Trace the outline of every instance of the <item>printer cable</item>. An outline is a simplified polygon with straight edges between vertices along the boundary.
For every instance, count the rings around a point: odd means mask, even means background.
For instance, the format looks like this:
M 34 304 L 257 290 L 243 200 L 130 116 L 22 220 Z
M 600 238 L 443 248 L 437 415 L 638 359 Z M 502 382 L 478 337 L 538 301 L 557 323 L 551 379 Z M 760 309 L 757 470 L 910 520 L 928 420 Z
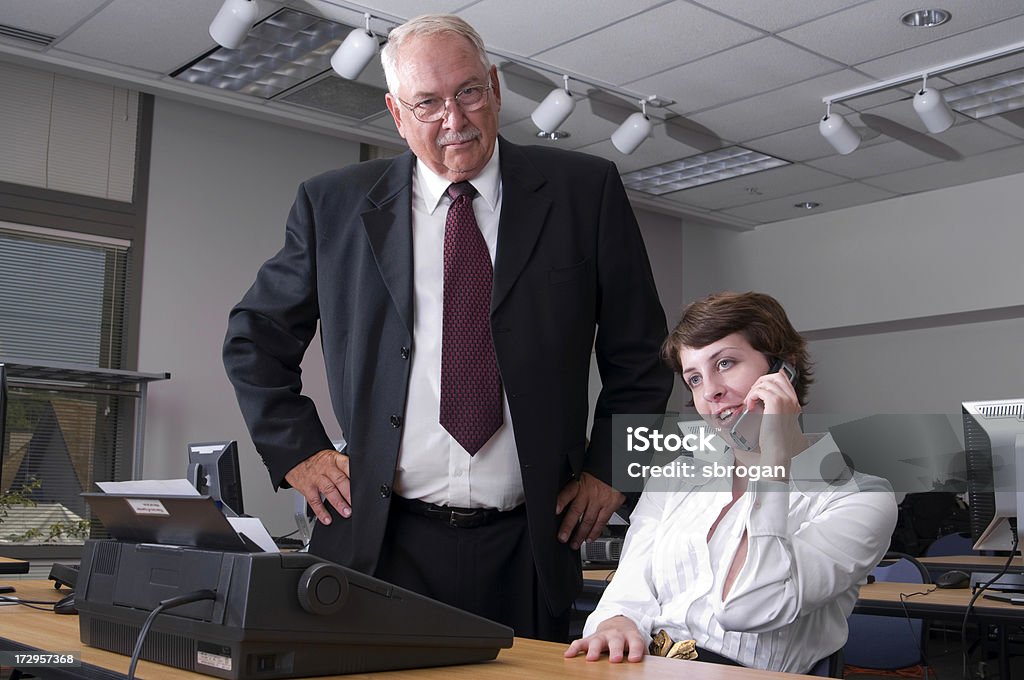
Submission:
M 160 601 L 157 607 L 152 610 L 140 629 L 132 655 L 127 676 L 128 680 L 134 680 L 135 671 L 145 638 L 157 615 L 166 610 L 186 604 L 198 601 L 216 599 L 216 592 L 208 589 L 202 589 Z

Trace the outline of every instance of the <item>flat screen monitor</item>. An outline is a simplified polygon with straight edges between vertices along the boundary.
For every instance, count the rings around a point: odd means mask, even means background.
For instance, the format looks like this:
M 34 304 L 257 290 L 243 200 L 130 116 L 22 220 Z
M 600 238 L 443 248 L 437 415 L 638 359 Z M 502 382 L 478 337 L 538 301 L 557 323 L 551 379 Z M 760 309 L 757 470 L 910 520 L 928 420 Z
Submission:
M 221 442 L 193 443 L 188 445 L 189 462 L 186 477 L 201 494 L 208 495 L 218 502 L 226 515 L 235 517 L 244 516 L 243 498 L 237 444 L 235 440 Z
M 999 400 L 962 402 L 962 410 L 966 459 L 970 526 L 975 550 L 1010 550 L 1013 546 L 1013 532 L 1017 530 L 1017 519 L 1024 511 L 1024 408 L 1024 398 Z
M 4 364 L 0 362 L 0 470 L 2 470 L 2 465 L 6 452 L 6 433 L 7 411 L 7 395 L 6 368 Z M 2 481 L 2 477 L 0 477 L 0 490 L 3 490 Z

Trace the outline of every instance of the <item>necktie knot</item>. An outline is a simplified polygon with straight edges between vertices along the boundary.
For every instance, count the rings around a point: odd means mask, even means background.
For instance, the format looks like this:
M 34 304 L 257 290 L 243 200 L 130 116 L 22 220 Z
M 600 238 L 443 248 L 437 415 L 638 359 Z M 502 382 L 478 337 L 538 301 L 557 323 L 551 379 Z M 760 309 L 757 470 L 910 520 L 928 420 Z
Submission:
M 473 185 L 467 181 L 463 181 L 461 182 L 450 184 L 446 191 L 446 192 L 453 202 L 454 201 L 462 196 L 466 196 L 471 199 L 475 197 L 477 191 Z

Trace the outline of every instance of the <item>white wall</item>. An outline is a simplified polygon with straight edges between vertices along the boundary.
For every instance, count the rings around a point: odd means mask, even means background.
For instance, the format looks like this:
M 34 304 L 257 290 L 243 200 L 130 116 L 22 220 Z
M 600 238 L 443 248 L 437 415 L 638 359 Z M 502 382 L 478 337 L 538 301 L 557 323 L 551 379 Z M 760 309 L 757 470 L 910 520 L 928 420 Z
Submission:
M 259 266 L 283 245 L 285 220 L 299 182 L 317 173 L 358 160 L 358 144 L 165 99 L 156 98 L 143 279 L 139 371 L 169 371 L 172 379 L 150 385 L 146 429 L 143 474 L 145 478 L 184 477 L 188 442 L 238 439 L 247 513 L 263 517 L 272 533 L 283 534 L 295 528 L 291 515 L 291 492 L 275 495 L 246 430 L 220 358 L 228 313 L 252 282 Z M 331 413 L 318 340 L 304 362 L 305 390 L 315 398 L 330 435 L 341 433 Z

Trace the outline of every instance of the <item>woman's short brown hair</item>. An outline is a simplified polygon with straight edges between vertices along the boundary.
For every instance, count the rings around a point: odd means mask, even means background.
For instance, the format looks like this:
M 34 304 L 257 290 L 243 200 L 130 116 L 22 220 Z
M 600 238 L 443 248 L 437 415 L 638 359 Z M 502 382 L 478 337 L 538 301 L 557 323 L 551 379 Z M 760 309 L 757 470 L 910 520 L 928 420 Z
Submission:
M 753 292 L 742 293 L 719 292 L 693 302 L 685 308 L 679 321 L 662 345 L 662 357 L 678 375 L 682 373 L 679 355 L 683 347 L 702 348 L 734 333 L 741 333 L 754 349 L 765 355 L 769 362 L 777 358 L 789 363 L 798 370 L 794 386 L 800 404 L 805 406 L 808 387 L 813 381 L 813 366 L 806 348 L 806 341 L 793 327 L 782 305 L 770 295 Z

